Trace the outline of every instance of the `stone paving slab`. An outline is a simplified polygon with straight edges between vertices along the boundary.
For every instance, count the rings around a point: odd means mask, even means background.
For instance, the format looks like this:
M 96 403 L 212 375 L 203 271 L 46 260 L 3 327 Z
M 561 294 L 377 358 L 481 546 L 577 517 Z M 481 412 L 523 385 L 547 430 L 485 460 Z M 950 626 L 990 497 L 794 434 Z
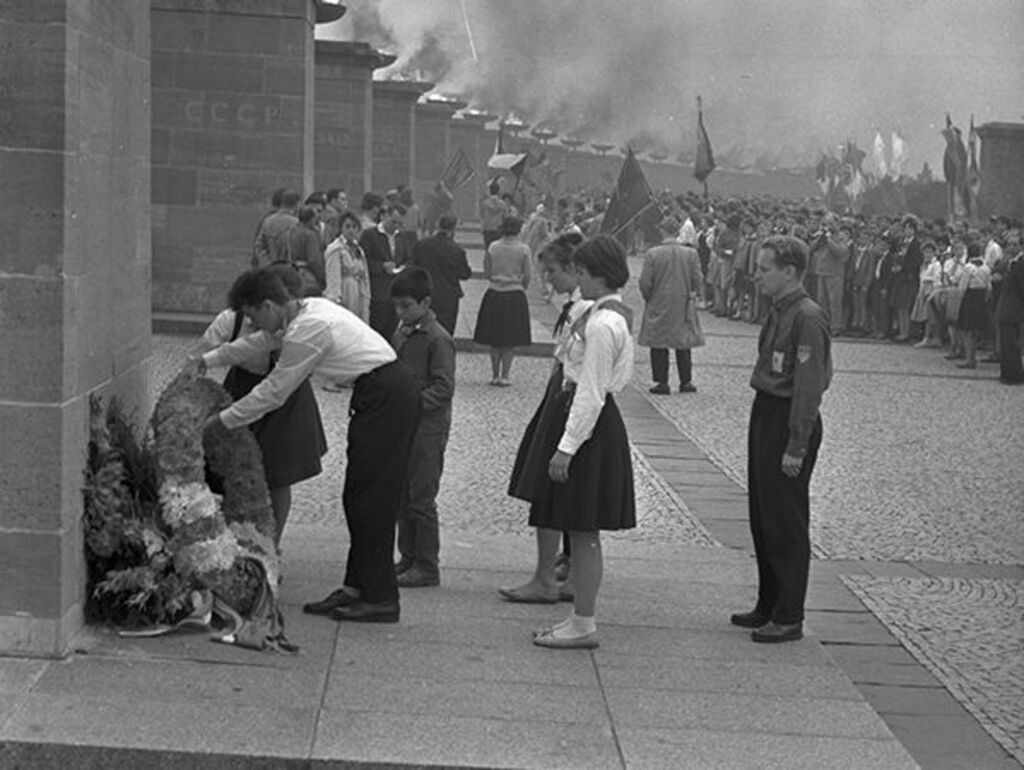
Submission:
M 610 724 L 590 725 L 526 722 L 504 719 L 419 715 L 380 714 L 345 710 L 324 710 L 317 725 L 317 741 L 312 754 L 313 760 L 344 756 L 356 767 L 404 764 L 420 768 L 426 761 L 435 766 L 454 767 L 466 766 L 515 768 L 578 768 L 582 770 L 620 770 L 623 766 Z
M 946 768 L 953 770 L 1019 770 L 1021 766 L 993 741 L 976 720 L 968 714 L 962 712 L 955 716 L 932 714 L 885 714 L 886 723 L 899 732 L 902 742 L 923 768 Z
M 167 691 L 153 691 L 148 698 L 94 697 L 82 694 L 49 695 L 29 693 L 0 730 L 0 741 L 46 742 L 64 744 L 214 752 L 288 757 L 307 755 L 313 736 L 316 708 L 297 708 L 276 699 L 270 703 L 243 705 L 206 699 L 190 700 L 167 698 Z
M 608 725 L 608 716 L 601 687 L 594 680 L 588 685 L 576 685 L 558 681 L 540 682 L 503 681 L 500 687 L 488 687 L 486 680 L 448 679 L 431 668 L 431 658 L 424 658 L 418 676 L 398 671 L 392 674 L 344 674 L 332 678 L 324 697 L 323 706 L 328 711 L 349 711 L 414 716 L 491 719 L 546 724 Z
M 852 700 L 830 700 L 818 698 L 780 697 L 772 695 L 730 695 L 669 690 L 653 690 L 629 687 L 608 687 L 606 691 L 610 711 L 615 717 L 616 724 L 624 727 L 698 729 L 732 732 L 771 734 L 787 733 L 796 725 L 800 735 L 809 735 L 888 740 L 891 735 L 866 703 Z
M 756 767 L 760 770 L 822 770 L 900 770 L 918 767 L 899 743 L 893 740 L 881 740 L 750 733 L 700 730 L 624 728 L 616 732 L 628 766 L 648 768 L 658 767 L 723 769 Z

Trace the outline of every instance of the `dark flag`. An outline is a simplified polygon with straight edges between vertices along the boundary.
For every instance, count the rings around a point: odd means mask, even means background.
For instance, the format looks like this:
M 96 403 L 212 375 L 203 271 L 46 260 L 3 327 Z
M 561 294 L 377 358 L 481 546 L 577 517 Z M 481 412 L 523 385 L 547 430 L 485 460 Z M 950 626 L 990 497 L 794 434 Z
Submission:
M 649 209 L 657 206 L 656 201 L 639 164 L 630 147 L 620 172 L 616 186 L 601 225 L 601 232 L 616 235 Z
M 698 110 L 697 146 L 694 175 L 697 180 L 703 183 L 716 167 L 710 142 L 703 121 L 702 102 L 701 97 L 697 96 Z
M 961 130 L 953 125 L 950 115 L 946 113 L 946 126 L 942 133 L 946 141 L 946 146 L 943 159 L 943 170 L 947 185 L 947 199 L 949 219 L 955 219 L 962 212 L 969 216 L 971 211 L 970 190 L 967 180 L 968 168 L 968 161 L 966 149 L 963 143 Z
M 475 174 L 475 171 L 462 147 L 459 147 L 444 168 L 440 180 L 452 194 L 471 180 Z

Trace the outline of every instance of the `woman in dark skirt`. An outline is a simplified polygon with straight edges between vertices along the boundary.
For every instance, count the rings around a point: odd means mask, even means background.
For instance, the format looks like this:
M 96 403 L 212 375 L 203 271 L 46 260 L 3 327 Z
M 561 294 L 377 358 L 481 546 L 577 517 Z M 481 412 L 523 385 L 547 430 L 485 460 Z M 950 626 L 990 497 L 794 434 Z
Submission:
M 963 297 L 960 306 L 956 326 L 962 336 L 966 358 L 963 363 L 957 364 L 957 368 L 972 369 L 977 367 L 976 353 L 978 338 L 987 329 L 989 318 L 987 299 L 991 285 L 991 274 L 983 264 L 982 243 L 974 242 L 968 246 L 967 262 L 961 275 L 959 285 Z
M 556 531 L 569 530 L 572 547 L 571 578 L 574 590 L 574 610 L 565 621 L 535 632 L 533 643 L 549 648 L 592 648 L 597 646 L 595 610 L 603 569 L 599 531 L 626 529 L 635 527 L 635 503 L 630 449 L 623 421 L 612 395 L 626 386 L 632 377 L 634 350 L 630 329 L 631 314 L 618 293 L 629 277 L 625 252 L 620 243 L 606 234 L 585 240 L 573 254 L 581 297 L 594 303 L 572 324 L 568 341 L 559 357 L 563 365 L 563 387 L 546 400 L 528 441 L 524 438 L 509 487 L 515 495 L 530 501 L 530 526 Z
M 537 484 L 538 476 L 545 477 L 548 469 L 543 464 L 533 468 L 529 479 L 523 473 L 523 467 L 537 433 L 538 426 L 550 422 L 555 399 L 561 395 L 563 383 L 563 368 L 559 358 L 570 336 L 572 325 L 589 306 L 590 302 L 582 299 L 577 286 L 577 273 L 571 256 L 584 238 L 577 232 L 569 232 L 556 237 L 541 248 L 538 257 L 546 282 L 555 293 L 569 295 L 552 331 L 555 339 L 554 364 L 542 401 L 525 430 L 513 468 L 508 492 L 510 496 L 529 501 Z M 548 604 L 564 599 L 571 600 L 571 581 L 565 580 L 571 548 L 568 532 L 563 530 L 562 537 L 565 544 L 562 557 L 556 556 L 560 535 L 559 531 L 537 527 L 537 561 L 534 574 L 528 582 L 520 586 L 499 588 L 499 594 L 508 602 Z M 565 573 L 559 581 L 559 571 Z
M 531 275 L 531 254 L 528 246 L 518 238 L 523 222 L 515 217 L 506 217 L 502 222 L 500 230 L 501 238 L 490 245 L 484 257 L 484 272 L 490 283 L 481 303 L 474 333 L 474 342 L 489 346 L 492 369 L 491 385 L 508 386 L 510 370 L 516 347 L 525 346 L 531 343 L 530 321 L 525 290 L 529 286 Z
M 291 507 L 291 485 L 317 475 L 322 471 L 321 459 L 328 451 L 318 406 L 311 385 L 307 379 L 281 406 L 250 426 L 261 449 L 265 478 L 269 490 L 276 526 L 275 544 L 279 544 Z M 229 309 L 222 312 L 207 329 L 202 338 L 202 349 L 212 349 L 236 339 L 241 333 L 255 331 L 244 323 L 245 319 L 241 313 Z M 230 367 L 224 382 L 225 389 L 236 402 L 246 395 L 263 379 L 273 364 L 271 360 Z M 279 263 L 267 267 L 279 276 L 286 289 L 295 297 L 300 296 L 302 287 L 297 271 L 288 263 Z

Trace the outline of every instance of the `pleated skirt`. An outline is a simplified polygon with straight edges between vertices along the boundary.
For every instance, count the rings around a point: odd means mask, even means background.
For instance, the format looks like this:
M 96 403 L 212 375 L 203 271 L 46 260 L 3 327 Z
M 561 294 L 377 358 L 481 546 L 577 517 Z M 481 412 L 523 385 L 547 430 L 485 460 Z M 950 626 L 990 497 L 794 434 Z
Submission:
M 530 502 L 529 525 L 557 530 L 588 531 L 630 529 L 636 526 L 634 483 L 629 443 L 624 424 L 614 399 L 611 395 L 607 397 L 591 437 L 580 447 L 570 463 L 568 482 L 553 482 L 548 475 L 548 465 L 562 437 L 574 394 L 561 388 L 561 371 L 557 369 L 549 381 L 544 399 L 528 425 L 515 458 L 509 486 L 509 495 Z

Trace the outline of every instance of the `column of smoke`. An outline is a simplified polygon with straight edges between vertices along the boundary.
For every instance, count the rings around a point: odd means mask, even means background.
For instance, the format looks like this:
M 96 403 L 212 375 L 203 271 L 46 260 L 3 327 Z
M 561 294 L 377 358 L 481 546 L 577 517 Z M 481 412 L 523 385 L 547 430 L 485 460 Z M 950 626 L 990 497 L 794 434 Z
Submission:
M 1019 120 L 1024 113 L 1024 48 L 1012 35 L 1024 28 L 1024 1 L 988 0 L 969 10 L 951 0 L 879 0 L 868 3 L 822 3 L 815 0 L 632 0 L 353 0 L 343 21 L 325 30 L 327 37 L 367 41 L 399 55 L 387 74 L 417 74 L 442 90 L 498 114 L 513 112 L 532 124 L 545 123 L 561 133 L 685 156 L 692 155 L 697 95 L 703 95 L 706 121 L 720 163 L 741 167 L 792 167 L 809 165 L 850 137 L 866 148 L 877 129 L 887 135 L 898 124 L 915 157 L 936 167 L 944 145 L 939 132 L 947 110 L 965 127 L 972 112 L 977 120 Z M 474 62 L 463 16 L 466 7 L 478 57 Z

